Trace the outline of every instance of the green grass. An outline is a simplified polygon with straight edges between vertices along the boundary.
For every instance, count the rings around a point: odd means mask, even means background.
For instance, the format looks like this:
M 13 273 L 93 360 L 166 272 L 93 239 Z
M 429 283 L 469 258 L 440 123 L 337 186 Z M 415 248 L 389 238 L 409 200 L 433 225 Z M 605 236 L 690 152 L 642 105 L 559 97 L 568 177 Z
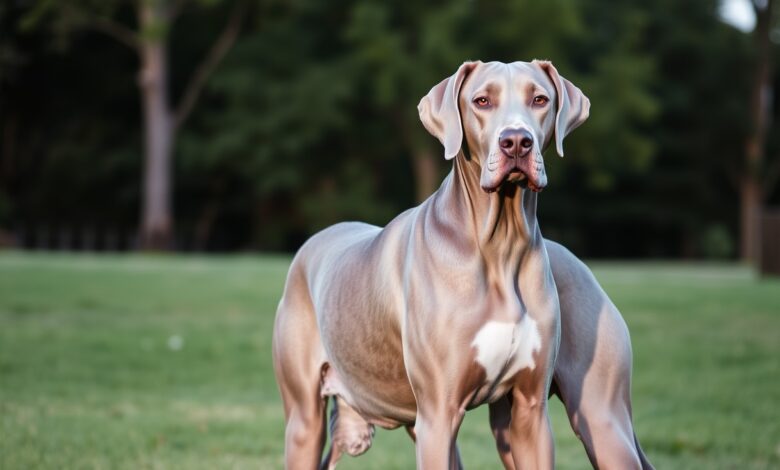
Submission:
M 289 259 L 285 257 L 192 258 L 188 257 L 87 256 L 0 253 L 0 469 L 141 468 L 213 469 L 218 468 L 280 468 L 283 449 L 283 417 L 270 360 L 271 327 Z M 759 469 L 780 467 L 780 281 L 757 280 L 747 270 L 728 265 L 635 264 L 595 264 L 596 274 L 624 314 L 632 334 L 635 359 L 633 396 L 636 430 L 647 453 L 659 469 Z M 342 468 L 413 468 L 413 447 L 403 431 L 379 431 L 373 449 L 358 459 L 345 458 Z M 459 439 L 466 468 L 499 468 L 483 407 L 468 414 Z M 589 465 L 557 402 L 552 403 L 558 469 L 589 469 Z

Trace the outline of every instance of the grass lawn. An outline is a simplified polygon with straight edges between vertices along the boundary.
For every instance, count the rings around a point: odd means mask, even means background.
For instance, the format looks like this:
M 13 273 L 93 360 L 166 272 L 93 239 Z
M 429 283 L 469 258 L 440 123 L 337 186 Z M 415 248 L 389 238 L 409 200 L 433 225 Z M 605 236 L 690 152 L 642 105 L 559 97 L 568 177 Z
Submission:
M 283 416 L 271 366 L 270 349 L 272 323 L 289 258 L 272 256 L 227 258 L 104 256 L 0 253 L 0 469 L 143 468 L 211 469 L 232 468 L 281 468 L 283 448 Z M 748 270 L 731 265 L 711 265 L 594 263 L 596 275 L 621 309 L 631 330 L 634 347 L 634 410 L 637 433 L 649 457 L 659 469 L 780 469 L 780 281 L 757 280 Z M 340 468 L 413 468 L 413 448 L 404 431 L 378 431 L 373 448 L 359 459 L 345 458 Z M 483 407 L 468 414 L 459 439 L 466 468 L 499 468 Z M 552 402 L 558 469 L 590 469 L 583 450 L 568 426 L 560 402 Z

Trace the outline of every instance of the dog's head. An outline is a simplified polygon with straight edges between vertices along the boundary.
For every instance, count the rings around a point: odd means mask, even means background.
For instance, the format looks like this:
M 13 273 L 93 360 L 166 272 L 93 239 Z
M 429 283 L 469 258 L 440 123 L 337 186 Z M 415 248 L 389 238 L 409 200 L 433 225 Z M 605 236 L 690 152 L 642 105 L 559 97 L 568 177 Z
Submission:
M 467 62 L 460 66 L 456 73 L 435 86 L 420 102 L 418 110 L 425 128 L 443 143 L 445 159 L 453 159 L 460 151 L 465 137 L 472 158 L 476 158 L 481 167 L 481 187 L 488 192 L 496 191 L 504 182 L 520 184 L 538 192 L 546 186 L 547 181 L 542 152 L 554 137 L 557 153 L 563 157 L 563 138 L 586 120 L 589 113 L 590 102 L 578 88 L 561 76 L 550 62 L 534 60 L 533 62 L 515 62 L 508 64 L 497 62 Z

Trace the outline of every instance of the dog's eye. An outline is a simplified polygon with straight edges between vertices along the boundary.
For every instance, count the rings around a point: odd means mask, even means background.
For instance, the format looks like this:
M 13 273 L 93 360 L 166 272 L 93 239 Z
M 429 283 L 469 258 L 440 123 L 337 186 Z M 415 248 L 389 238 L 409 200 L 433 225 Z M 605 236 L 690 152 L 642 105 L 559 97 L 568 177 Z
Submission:
M 533 100 L 533 104 L 536 106 L 542 106 L 546 105 L 549 101 L 549 98 L 543 95 L 536 95 Z
M 488 98 L 483 96 L 477 98 L 473 101 L 477 106 L 481 108 L 485 108 L 489 106 L 490 102 Z

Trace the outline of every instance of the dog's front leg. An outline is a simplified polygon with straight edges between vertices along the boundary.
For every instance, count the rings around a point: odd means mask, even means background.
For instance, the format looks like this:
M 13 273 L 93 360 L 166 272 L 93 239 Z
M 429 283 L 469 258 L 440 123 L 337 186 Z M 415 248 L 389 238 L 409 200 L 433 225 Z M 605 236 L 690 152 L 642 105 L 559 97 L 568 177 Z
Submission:
M 511 420 L 509 429 L 511 453 L 516 470 L 552 470 L 554 466 L 554 441 L 548 413 L 548 395 L 558 347 L 558 316 L 553 316 L 552 322 L 542 327 L 542 337 L 549 338 L 550 342 L 544 344 L 537 355 L 537 362 L 533 369 L 526 369 L 520 372 L 511 391 Z
M 544 344 L 536 356 L 537 362 L 533 369 L 525 369 L 518 374 L 511 392 L 510 446 L 515 469 L 520 470 L 552 470 L 554 466 L 554 442 L 548 412 L 548 395 L 559 343 L 558 315 L 553 315 L 546 324 L 540 321 L 542 338 L 549 338 L 549 342 Z M 557 308 L 557 296 L 555 304 Z
M 548 397 L 560 344 L 561 325 L 560 320 L 560 306 L 555 283 L 549 264 L 549 260 L 538 230 L 522 263 L 518 283 L 520 298 L 525 308 L 524 314 L 533 319 L 540 339 L 539 346 L 534 352 L 531 366 L 522 370 L 515 376 L 511 394 L 510 444 L 515 470 L 540 469 L 554 469 L 554 444 L 551 425 L 548 413 Z
M 534 469 L 554 469 L 554 445 L 552 431 L 548 413 L 547 391 L 538 387 L 530 393 L 519 387 L 515 387 L 512 392 L 512 400 L 510 429 L 511 451 L 515 468 L 519 470 Z
M 463 469 L 456 444 L 457 434 L 463 419 L 464 414 L 463 410 L 453 407 L 444 406 L 433 403 L 418 403 L 418 414 L 414 429 L 414 433 L 416 437 L 416 448 L 417 468 L 426 470 L 430 469 L 453 470 Z
M 408 345 L 405 352 L 406 363 L 409 368 L 409 376 L 417 404 L 417 411 L 414 427 L 410 434 L 415 442 L 417 468 L 425 470 L 454 470 L 462 468 L 456 443 L 457 435 L 466 411 L 455 392 L 457 388 L 449 379 L 459 376 L 458 371 L 450 370 L 449 374 L 436 363 L 430 361 L 430 355 Z

